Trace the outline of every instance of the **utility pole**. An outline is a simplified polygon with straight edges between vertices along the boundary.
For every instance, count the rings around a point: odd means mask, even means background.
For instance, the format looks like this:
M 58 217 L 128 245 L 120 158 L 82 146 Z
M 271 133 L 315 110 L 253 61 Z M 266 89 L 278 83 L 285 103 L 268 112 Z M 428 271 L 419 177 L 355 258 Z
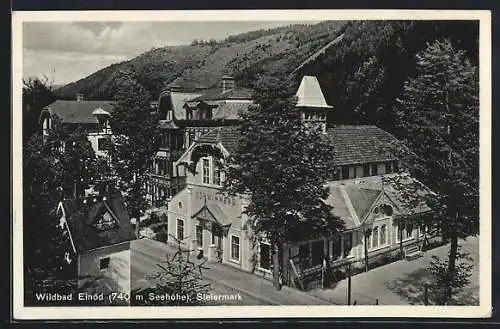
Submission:
M 351 263 L 349 263 L 347 267 L 348 277 L 348 283 L 347 300 L 347 305 L 351 305 Z

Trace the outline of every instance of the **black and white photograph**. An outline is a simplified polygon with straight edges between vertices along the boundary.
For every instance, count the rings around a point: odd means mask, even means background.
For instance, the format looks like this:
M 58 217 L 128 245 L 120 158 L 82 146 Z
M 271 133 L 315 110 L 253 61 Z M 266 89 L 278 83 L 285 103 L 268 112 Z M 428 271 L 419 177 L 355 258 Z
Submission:
M 486 11 L 386 11 L 378 15 L 373 11 L 291 11 L 95 12 L 13 12 L 13 173 L 14 315 L 20 318 L 168 318 L 396 316 L 488 317 L 491 310 L 491 57 L 490 13 Z

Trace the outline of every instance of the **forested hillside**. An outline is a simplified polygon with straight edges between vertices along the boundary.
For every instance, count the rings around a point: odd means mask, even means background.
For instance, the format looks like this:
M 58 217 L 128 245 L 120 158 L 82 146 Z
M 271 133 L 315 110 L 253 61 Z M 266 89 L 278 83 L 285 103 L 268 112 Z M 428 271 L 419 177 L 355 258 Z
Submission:
M 253 31 L 229 37 L 224 41 L 207 40 L 194 40 L 191 45 L 181 46 L 172 46 L 153 49 L 133 59 L 104 68 L 87 77 L 56 90 L 57 97 L 63 99 L 73 99 L 78 92 L 83 92 L 88 99 L 112 99 L 116 91 L 113 81 L 121 74 L 133 75 L 136 81 L 149 91 L 154 98 L 173 81 L 194 81 L 204 86 L 209 87 L 220 81 L 221 76 L 226 74 L 238 76 L 248 68 L 257 68 L 271 74 L 275 74 L 290 72 L 309 56 L 338 36 L 340 28 L 346 23 L 329 21 L 313 25 L 293 25 L 266 30 Z
M 448 39 L 456 50 L 463 50 L 473 65 L 478 66 L 478 46 L 479 26 L 477 22 L 471 21 L 358 21 L 348 23 L 342 28 L 343 38 L 339 43 L 328 49 L 313 61 L 301 68 L 297 75 L 311 74 L 317 76 L 322 86 L 327 100 L 334 108 L 329 118 L 330 122 L 375 124 L 393 133 L 397 133 L 394 111 L 396 100 L 400 95 L 405 81 L 416 75 L 416 54 L 422 51 L 431 43 Z

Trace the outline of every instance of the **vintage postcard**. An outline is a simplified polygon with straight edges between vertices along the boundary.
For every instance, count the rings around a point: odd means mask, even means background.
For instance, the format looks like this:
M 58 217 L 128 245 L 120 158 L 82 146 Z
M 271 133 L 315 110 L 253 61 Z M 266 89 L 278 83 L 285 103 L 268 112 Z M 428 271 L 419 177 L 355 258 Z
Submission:
M 13 302 L 15 319 L 137 319 L 379 317 L 489 318 L 491 309 L 491 12 L 482 10 L 244 10 L 240 11 L 123 11 L 13 12 L 13 213 Z

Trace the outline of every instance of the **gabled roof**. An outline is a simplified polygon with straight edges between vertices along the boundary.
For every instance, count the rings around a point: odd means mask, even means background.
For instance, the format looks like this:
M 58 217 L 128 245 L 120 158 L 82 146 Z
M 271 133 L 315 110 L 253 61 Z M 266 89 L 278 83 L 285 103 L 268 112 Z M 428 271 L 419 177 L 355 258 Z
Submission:
M 352 229 L 358 227 L 365 219 L 374 202 L 375 202 L 383 191 L 380 189 L 370 189 L 357 187 L 348 183 L 330 182 L 328 185 L 331 192 L 325 202 L 325 203 L 333 207 L 332 213 L 339 217 L 344 221 L 345 229 Z
M 199 143 L 209 143 L 216 144 L 220 142 L 224 147 L 230 154 L 236 152 L 238 145 L 240 134 L 239 127 L 235 126 L 221 126 L 213 129 L 207 133 L 201 136 L 198 140 Z
M 327 104 L 320 86 L 319 82 L 315 76 L 303 76 L 302 80 L 296 93 L 298 99 L 296 107 L 326 108 L 330 108 L 333 107 Z
M 422 197 L 422 203 L 415 207 L 410 207 L 403 201 L 404 197 L 392 184 L 382 183 L 382 177 L 392 177 L 399 174 L 387 174 L 389 175 L 367 177 L 345 181 L 335 181 L 327 183 L 331 193 L 325 201 L 325 203 L 333 207 L 332 213 L 341 218 L 345 224 L 345 229 L 351 229 L 360 226 L 368 217 L 370 211 L 380 198 L 385 195 L 395 208 L 394 214 L 407 216 L 429 212 L 431 209 L 425 203 L 425 195 L 432 192 L 426 187 L 415 179 L 408 176 L 403 178 L 408 183 L 415 183 L 421 188 L 416 191 L 418 197 Z
M 82 124 L 87 124 L 98 123 L 97 119 L 94 115 L 93 112 L 99 109 L 112 114 L 113 113 L 116 102 L 112 101 L 83 101 L 57 100 L 44 108 L 44 111 L 48 111 L 51 115 L 56 115 L 61 119 L 63 123 Z
M 394 136 L 383 130 L 373 125 L 337 125 L 332 127 L 327 128 L 327 132 L 331 138 L 334 144 L 336 153 L 335 161 L 338 165 L 372 163 L 388 161 L 397 159 L 389 150 L 387 147 L 390 144 L 396 144 L 400 142 Z
M 128 213 L 120 193 L 115 193 L 107 196 L 106 200 L 99 198 L 94 201 L 94 198 L 88 198 L 86 204 L 82 203 L 78 204 L 76 200 L 66 200 L 62 201 L 63 210 L 65 215 L 69 230 L 77 252 L 81 253 L 98 248 L 113 245 L 122 242 L 134 240 L 136 238 L 134 230 L 132 227 Z M 116 222 L 116 226 L 107 230 L 98 230 L 93 226 L 99 216 L 107 212 Z
M 213 203 L 207 203 L 200 208 L 191 218 L 200 218 L 214 222 L 216 222 L 223 226 L 227 226 L 232 224 L 231 220 L 228 217 L 224 212 L 217 204 Z

